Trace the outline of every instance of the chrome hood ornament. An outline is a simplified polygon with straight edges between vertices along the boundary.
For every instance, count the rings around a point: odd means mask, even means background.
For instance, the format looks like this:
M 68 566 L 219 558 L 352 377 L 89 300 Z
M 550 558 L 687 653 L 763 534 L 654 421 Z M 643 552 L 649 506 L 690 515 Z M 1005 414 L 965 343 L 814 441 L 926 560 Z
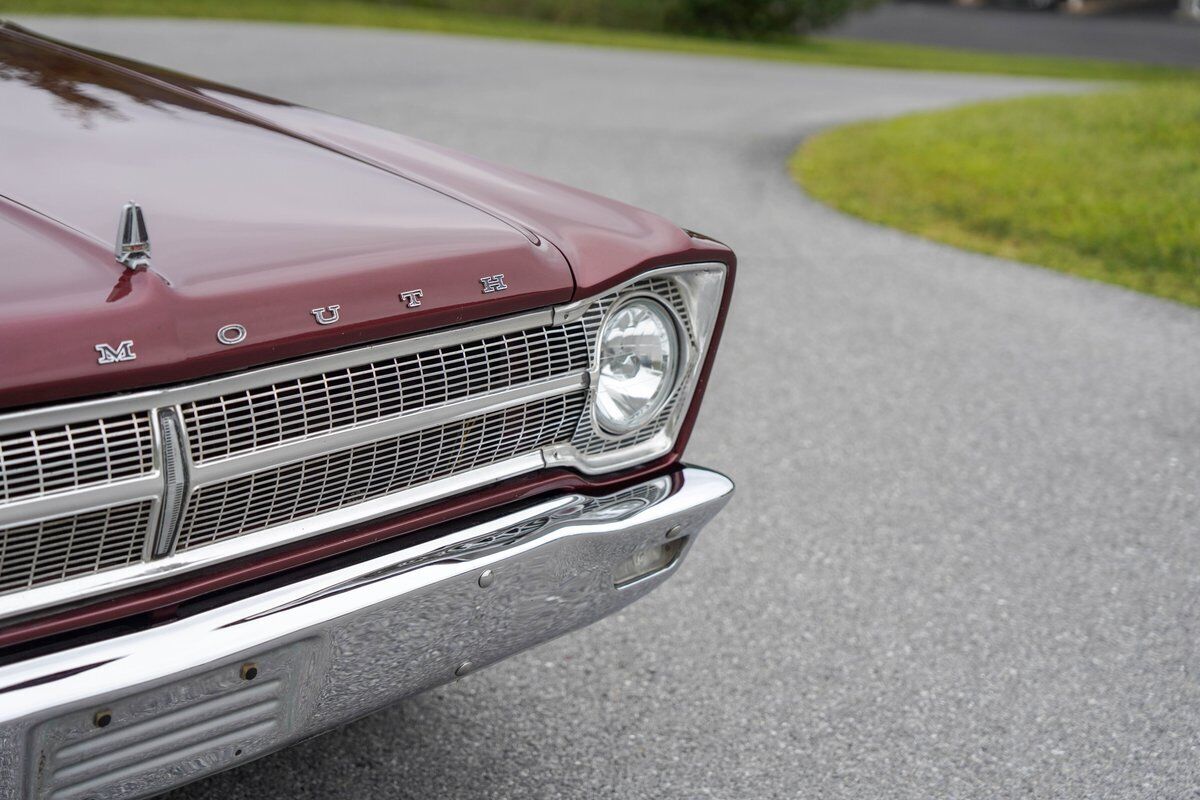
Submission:
M 142 209 L 139 205 L 131 201 L 125 204 L 122 209 L 114 255 L 119 263 L 132 270 L 150 266 L 150 243 Z

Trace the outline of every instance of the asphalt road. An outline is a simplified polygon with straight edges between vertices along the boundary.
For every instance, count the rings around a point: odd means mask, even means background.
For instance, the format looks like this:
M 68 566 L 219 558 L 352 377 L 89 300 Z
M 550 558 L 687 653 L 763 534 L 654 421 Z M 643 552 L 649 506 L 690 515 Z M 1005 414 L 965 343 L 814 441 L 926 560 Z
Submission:
M 806 198 L 785 176 L 783 161 L 804 134 L 832 123 L 1057 87 L 1031 80 L 825 68 L 367 31 L 204 23 L 53 21 L 35 23 L 43 30 L 403 130 L 646 206 L 731 243 L 743 259 L 733 314 L 690 458 L 732 474 L 740 491 L 672 583 L 619 616 L 295 748 L 185 789 L 173 798 L 665 798 L 1192 797 L 1200 790 L 1197 567 L 1200 557 L 1200 311 L 1042 270 L 961 252 L 841 216 Z
M 999 8 L 963 8 L 943 3 L 901 2 L 884 4 L 870 10 L 851 15 L 846 21 L 822 34 L 835 37 L 906 43 L 1009 53 L 1066 56 L 1200 67 L 1200 24 L 1172 18 L 1171 12 L 1155 9 L 1138 12 L 1130 11 L 1114 16 L 1088 16 Z

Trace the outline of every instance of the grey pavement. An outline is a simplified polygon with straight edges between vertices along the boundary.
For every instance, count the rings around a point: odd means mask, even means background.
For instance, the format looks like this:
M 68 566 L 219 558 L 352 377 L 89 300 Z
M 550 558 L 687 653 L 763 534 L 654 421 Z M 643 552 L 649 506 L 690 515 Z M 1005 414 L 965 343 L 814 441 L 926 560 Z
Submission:
M 1161 11 L 1107 16 L 1084 16 L 999 8 L 964 8 L 942 3 L 903 2 L 887 3 L 869 11 L 853 14 L 845 21 L 821 34 L 838 38 L 861 39 L 1021 54 L 1052 55 L 1129 61 L 1200 68 L 1200 23 L 1175 19 Z
M 806 198 L 787 178 L 783 162 L 802 136 L 830 124 L 995 97 L 1068 89 L 1067 85 L 1009 78 L 828 68 L 359 30 L 220 23 L 50 20 L 30 23 L 51 34 L 127 53 L 414 134 L 636 203 L 730 242 L 742 259 L 732 317 L 689 458 L 732 474 L 740 491 L 671 583 L 618 616 L 292 749 L 183 789 L 175 798 L 796 798 L 1194 797 L 1200 790 L 1200 603 L 1200 312 L 1098 283 L 952 249 L 845 217 Z

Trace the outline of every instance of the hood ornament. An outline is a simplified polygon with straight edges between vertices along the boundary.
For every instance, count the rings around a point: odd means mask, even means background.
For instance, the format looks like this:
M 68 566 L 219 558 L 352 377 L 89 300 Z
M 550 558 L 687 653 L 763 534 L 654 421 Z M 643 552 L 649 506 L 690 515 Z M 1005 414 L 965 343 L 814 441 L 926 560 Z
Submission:
M 142 209 L 139 205 L 131 201 L 125 204 L 122 209 L 114 255 L 117 261 L 131 271 L 150 266 L 150 243 Z

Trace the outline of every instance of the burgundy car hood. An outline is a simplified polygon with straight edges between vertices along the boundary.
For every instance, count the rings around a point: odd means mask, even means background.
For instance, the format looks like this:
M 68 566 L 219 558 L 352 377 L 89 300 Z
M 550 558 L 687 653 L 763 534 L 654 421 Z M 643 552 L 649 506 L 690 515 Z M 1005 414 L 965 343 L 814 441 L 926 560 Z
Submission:
M 0 324 L 0 406 L 170 382 L 374 339 L 566 301 L 575 289 L 569 266 L 560 252 L 519 225 L 375 164 L 154 78 L 0 25 L 0 252 L 5 267 Z M 115 260 L 113 250 L 121 208 L 130 199 L 143 207 L 152 248 L 152 268 L 132 273 Z M 100 365 L 95 345 L 132 341 L 136 360 Z M 220 344 L 215 333 L 225 325 L 243 325 L 248 336 L 236 347 Z M 507 291 L 484 295 L 480 278 L 503 273 Z M 313 311 L 338 305 L 338 323 L 320 326 Z M 416 309 L 401 301 L 398 293 L 415 289 L 424 292 Z
M 720 260 L 733 265 L 733 255 L 723 244 L 688 232 L 650 212 L 395 133 L 137 62 L 70 47 L 0 22 L 0 250 L 6 270 L 0 305 L 0 408 L 170 383 L 595 295 L 653 265 Z M 144 208 L 154 263 L 149 271 L 129 272 L 112 255 L 121 207 L 132 199 Z M 95 345 L 117 346 L 133 340 L 136 360 L 98 365 Z M 247 328 L 246 341 L 231 347 L 217 342 L 216 331 L 228 324 Z M 323 327 L 312 312 L 338 304 L 340 321 Z M 500 273 L 508 289 L 484 295 L 480 279 Z M 419 307 L 406 306 L 397 295 L 416 288 L 423 292 Z

